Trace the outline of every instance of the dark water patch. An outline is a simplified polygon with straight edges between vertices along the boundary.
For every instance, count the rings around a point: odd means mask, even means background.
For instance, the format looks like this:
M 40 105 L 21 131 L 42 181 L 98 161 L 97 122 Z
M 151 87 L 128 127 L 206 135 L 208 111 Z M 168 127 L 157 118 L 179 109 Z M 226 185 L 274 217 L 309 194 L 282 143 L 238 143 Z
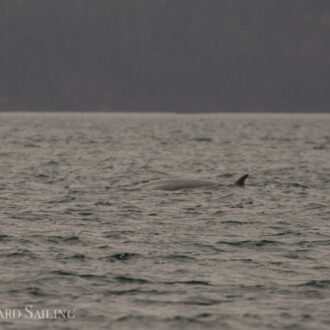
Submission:
M 81 274 L 77 275 L 78 277 L 86 279 L 108 279 L 108 277 L 104 275 L 92 274 Z
M 224 224 L 235 225 L 240 225 L 244 224 L 243 222 L 234 220 L 225 220 L 220 222 Z
M 237 203 L 229 207 L 232 208 L 244 208 L 244 203 L 242 202 L 238 203 Z
M 211 284 L 209 282 L 205 281 L 193 280 L 189 280 L 191 281 L 168 281 L 162 282 L 163 284 L 170 285 L 182 284 L 186 285 L 197 286 L 211 286 Z
M 70 256 L 64 258 L 64 259 L 71 260 L 76 260 L 85 261 L 87 257 L 83 254 L 81 254 L 77 253 L 79 254 L 74 254 Z
M 273 237 L 282 236 L 290 235 L 297 236 L 301 236 L 302 234 L 302 233 L 290 230 L 286 230 L 288 231 L 281 231 L 277 233 L 267 234 L 263 235 L 265 236 L 269 236 Z M 283 229 L 278 227 L 274 226 L 276 227 L 270 227 L 273 229 L 279 230 L 278 229 L 282 230 Z
M 99 249 L 103 249 L 101 250 L 112 248 L 108 245 L 103 245 L 96 247 Z
M 114 279 L 119 282 L 121 283 L 138 284 L 145 284 L 152 283 L 148 280 L 136 278 L 134 278 L 123 276 L 115 276 Z
M 112 262 L 121 261 L 123 262 L 140 257 L 140 255 L 135 253 L 123 252 L 125 253 L 119 253 L 104 257 L 101 257 L 100 260 L 106 260 Z
M 31 244 L 35 246 L 36 245 L 34 240 L 29 239 L 25 238 L 17 237 L 16 239 L 17 243 L 22 244 L 26 247 Z
M 238 286 L 241 291 L 244 292 L 257 292 L 261 291 L 265 292 L 269 290 L 266 286 L 262 284 L 250 285 L 243 284 L 239 284 Z
M 183 209 L 184 213 L 187 214 L 201 214 L 201 212 L 198 212 L 199 207 L 187 207 Z
M 139 288 L 133 288 L 135 289 L 121 290 L 107 290 L 103 293 L 106 295 L 122 296 L 129 295 L 135 296 L 136 295 L 142 295 L 140 294 L 147 295 L 172 295 L 183 294 L 187 292 L 184 290 L 163 290 L 155 289 L 147 290 Z
M 225 214 L 225 211 L 221 210 L 218 210 L 212 214 L 217 215 L 221 215 Z
M 79 273 L 62 270 L 57 270 L 55 271 L 51 271 L 51 274 L 68 277 L 77 277 L 87 279 L 107 279 L 107 276 L 103 275 L 93 274 L 79 274 Z
M 322 209 L 326 209 L 330 206 L 329 205 L 318 203 L 312 202 L 314 203 L 310 203 L 302 208 L 305 210 L 311 210 L 318 209 L 316 210 Z
M 10 241 L 12 237 L 8 235 L 4 234 L 0 234 L 0 242 L 6 242 Z
M 167 318 L 163 321 L 167 323 L 174 329 L 188 329 L 188 327 L 192 329 L 203 329 L 209 327 L 214 329 L 215 323 L 214 325 L 215 320 L 208 320 L 208 318 L 204 317 L 204 318 L 196 316 L 197 317 L 186 317 L 181 315 L 177 315 L 175 316 Z M 218 329 L 230 329 L 230 328 L 227 324 L 217 322 L 216 327 Z
M 103 237 L 108 238 L 114 238 L 125 237 L 127 235 L 135 235 L 135 232 L 130 230 L 126 230 L 120 231 L 115 230 L 110 232 L 105 232 L 103 233 Z
M 142 329 L 187 329 L 189 326 L 189 329 L 201 329 L 205 327 L 210 327 L 214 326 L 214 321 L 211 321 L 206 318 L 196 317 L 187 317 L 180 315 L 178 315 L 171 317 L 160 318 L 152 315 L 134 315 L 131 314 L 127 315 L 121 316 L 116 319 L 119 328 L 121 323 L 125 323 L 125 329 L 131 329 L 135 328 Z M 218 323 L 217 326 L 218 329 L 223 329 L 228 328 L 228 326 L 224 327 L 222 323 Z
M 51 204 L 55 204 L 60 203 L 58 204 L 65 203 L 69 203 L 76 200 L 76 197 L 70 196 L 66 196 L 66 197 L 55 200 L 51 200 L 46 203 Z
M 68 237 L 60 236 L 51 236 L 47 238 L 47 241 L 54 243 L 59 243 L 57 244 L 64 243 L 75 243 L 79 241 L 80 240 L 78 236 L 74 235 L 72 236 L 66 236 Z
M 242 241 L 218 241 L 217 244 L 224 245 L 236 246 L 249 247 L 262 247 L 268 245 L 280 245 L 285 244 L 277 241 L 267 240 L 254 241 L 250 240 L 246 240 Z
M 301 317 L 302 320 L 314 320 L 314 317 L 312 315 L 308 314 L 302 314 Z
M 32 143 L 26 143 L 22 146 L 25 148 L 40 148 L 40 145 Z
M 244 313 L 246 314 L 243 314 L 244 319 L 245 318 L 258 320 L 261 319 L 260 315 L 256 314 L 248 313 Z
M 89 211 L 81 211 L 83 212 L 79 212 L 77 213 L 81 216 L 92 216 L 93 214 L 93 212 Z
M 104 185 L 104 189 L 106 190 L 110 190 L 116 188 L 114 186 Z
M 63 238 L 63 241 L 66 242 L 74 242 L 79 241 L 79 237 L 74 235 L 75 236 L 71 236 Z
M 295 285 L 295 286 L 300 287 L 310 287 L 323 289 L 326 288 L 330 288 L 330 280 L 312 280 L 307 282 Z
M 203 313 L 196 315 L 196 318 L 200 318 L 204 319 L 205 318 L 209 318 L 213 316 L 213 314 L 209 313 Z
M 36 178 L 45 179 L 49 178 L 49 175 L 42 173 L 40 173 L 33 176 Z
M 192 298 L 188 300 L 179 301 L 167 300 L 157 300 L 145 298 L 141 299 L 136 299 L 135 302 L 139 304 L 154 305 L 158 305 L 156 304 L 163 305 L 190 305 L 209 306 L 216 305 L 227 301 L 223 301 L 204 298 Z
M 24 292 L 32 296 L 38 297 L 41 296 L 48 296 L 50 295 L 49 292 L 46 292 L 41 289 L 42 288 L 36 287 L 29 287 L 21 291 Z
M 25 249 L 18 249 L 17 251 L 9 253 L 5 255 L 8 258 L 22 258 L 37 259 L 37 256 L 29 250 Z
M 94 205 L 97 206 L 113 206 L 114 204 L 108 201 L 97 201 L 99 202 L 95 202 Z
M 227 301 L 221 300 L 217 300 L 213 299 L 194 297 L 196 298 L 191 298 L 188 300 L 183 301 L 182 303 L 186 305 L 195 305 L 206 306 L 210 306 L 220 304 L 225 302 Z
M 152 321 L 156 321 L 156 318 L 151 316 L 141 315 L 123 315 L 125 316 L 121 316 L 116 319 L 116 322 L 130 322 L 128 323 L 133 325 L 128 329 L 134 329 L 134 327 L 135 327 L 142 324 L 145 329 L 149 328 L 149 325 L 151 325 Z
M 103 293 L 106 295 L 112 296 L 112 295 L 116 296 L 129 295 L 138 295 L 142 293 L 146 293 L 145 291 L 143 292 L 141 291 L 143 290 L 135 289 L 132 289 L 128 290 L 107 290 Z
M 314 146 L 313 149 L 316 150 L 323 150 L 327 149 L 327 145 L 317 145 L 319 146 Z
M 49 161 L 45 163 L 41 164 L 41 166 L 59 166 L 60 164 L 60 163 L 54 160 L 50 160 L 52 161 Z
M 250 258 L 242 258 L 237 260 L 240 262 L 241 262 L 249 264 L 258 264 L 260 263 Z
M 320 288 L 314 289 L 308 288 L 308 290 L 307 287 L 302 291 L 297 294 L 303 298 L 301 299 L 306 299 L 304 298 L 311 299 L 315 299 L 319 300 L 320 299 L 324 299 L 325 297 L 324 293 L 320 290 L 318 289 Z
M 0 152 L 0 157 L 3 157 L 12 156 L 16 153 L 10 152 Z
M 66 271 L 62 270 L 54 270 L 56 271 L 51 271 L 51 274 L 63 276 L 78 276 L 77 273 L 73 272 Z
M 330 246 L 330 240 L 316 240 L 318 241 L 312 240 L 314 241 L 302 241 L 295 243 L 298 244 L 300 246 L 305 246 L 303 247 L 309 248 L 319 246 Z
M 308 187 L 308 186 L 301 183 L 295 182 L 290 182 L 292 183 L 287 183 L 286 186 L 288 188 L 292 187 L 299 188 L 307 189 Z
M 213 139 L 212 138 L 200 137 L 196 137 L 192 139 L 193 141 L 200 142 L 213 142 Z
M 292 259 L 298 259 L 302 257 L 298 254 L 294 252 L 289 252 L 291 253 L 288 253 L 282 256 L 285 258 Z

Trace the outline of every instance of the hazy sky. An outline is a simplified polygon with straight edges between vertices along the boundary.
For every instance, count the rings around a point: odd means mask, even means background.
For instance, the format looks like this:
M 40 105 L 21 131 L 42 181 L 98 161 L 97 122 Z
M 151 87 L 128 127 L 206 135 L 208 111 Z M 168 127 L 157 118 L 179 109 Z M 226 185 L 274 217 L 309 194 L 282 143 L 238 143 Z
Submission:
M 136 111 L 329 111 L 330 97 L 330 0 L 322 0 L 170 0 L 0 0 L 0 110 L 33 110 Z

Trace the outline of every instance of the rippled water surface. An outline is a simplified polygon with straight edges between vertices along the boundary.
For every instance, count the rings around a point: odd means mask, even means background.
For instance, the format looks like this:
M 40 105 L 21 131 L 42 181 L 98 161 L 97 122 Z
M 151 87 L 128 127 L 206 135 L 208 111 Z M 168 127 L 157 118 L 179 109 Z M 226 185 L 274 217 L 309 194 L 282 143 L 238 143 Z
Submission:
M 12 114 L 1 113 L 0 118 L 0 220 L 1 274 L 0 311 L 17 309 L 23 314 L 13 319 L 0 317 L 0 329 L 276 329 L 330 329 L 330 115 L 294 115 L 218 114 L 206 115 L 146 114 Z M 140 190 L 138 184 L 167 177 L 196 178 L 217 181 L 219 186 L 171 192 Z M 44 309 L 73 311 L 74 317 L 28 319 L 24 309 L 30 304 L 35 312 Z M 244 173 L 249 173 L 245 188 L 234 187 L 232 183 Z

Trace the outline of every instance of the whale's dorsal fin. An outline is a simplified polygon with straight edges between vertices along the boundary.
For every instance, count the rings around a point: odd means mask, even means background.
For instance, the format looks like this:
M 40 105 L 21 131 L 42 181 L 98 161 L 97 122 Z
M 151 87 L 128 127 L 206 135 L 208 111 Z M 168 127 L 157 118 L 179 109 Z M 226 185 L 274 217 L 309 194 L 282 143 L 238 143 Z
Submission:
M 245 185 L 245 181 L 246 179 L 249 175 L 250 174 L 246 174 L 244 175 L 238 179 L 235 183 L 235 185 L 242 187 L 246 186 Z

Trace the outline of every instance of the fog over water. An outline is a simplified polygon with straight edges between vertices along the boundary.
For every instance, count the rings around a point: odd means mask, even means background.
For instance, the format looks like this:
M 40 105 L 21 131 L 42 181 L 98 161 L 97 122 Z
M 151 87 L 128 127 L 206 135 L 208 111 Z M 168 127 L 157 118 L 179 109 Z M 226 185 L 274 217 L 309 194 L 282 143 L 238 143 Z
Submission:
M 0 114 L 0 164 L 1 270 L 0 310 L 19 309 L 23 317 L 13 320 L 0 318 L 1 329 L 274 329 L 328 329 L 330 325 L 330 260 L 329 256 L 330 238 L 330 180 L 330 115 L 249 115 L 105 114 L 8 114 Z M 218 182 L 218 186 L 171 192 L 141 190 L 137 186 L 150 180 L 170 177 L 205 179 Z M 23 316 L 26 305 L 32 305 L 34 311 L 44 309 L 73 311 L 75 319 L 27 319 Z M 246 173 L 250 173 L 245 189 L 233 186 L 234 180 Z

